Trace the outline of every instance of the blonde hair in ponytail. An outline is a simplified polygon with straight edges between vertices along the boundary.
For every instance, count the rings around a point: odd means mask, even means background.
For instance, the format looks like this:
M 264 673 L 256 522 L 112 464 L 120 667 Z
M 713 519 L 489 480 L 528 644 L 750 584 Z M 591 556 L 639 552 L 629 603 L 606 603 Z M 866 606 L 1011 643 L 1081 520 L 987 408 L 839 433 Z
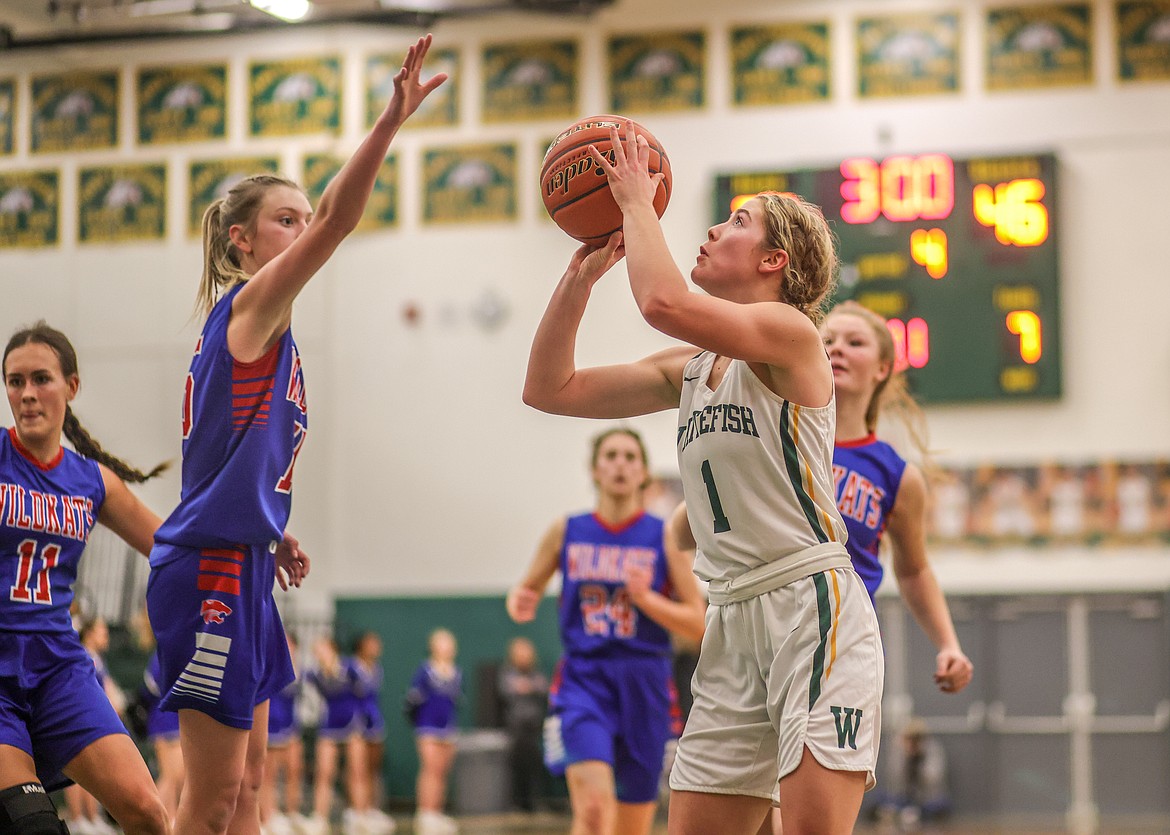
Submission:
M 250 277 L 241 266 L 240 254 L 232 242 L 229 233 L 232 226 L 240 225 L 250 232 L 254 229 L 258 213 L 266 193 L 273 187 L 284 186 L 304 192 L 299 185 L 285 178 L 268 174 L 261 174 L 245 178 L 232 187 L 225 196 L 214 200 L 204 212 L 201 225 L 204 256 L 202 273 L 196 299 L 196 310 L 203 318 L 208 315 L 221 295 Z
M 866 408 L 865 421 L 868 432 L 875 432 L 879 417 L 883 415 L 891 415 L 904 426 L 915 449 L 919 453 L 924 469 L 929 465 L 930 457 L 928 431 L 924 412 L 910 392 L 904 372 L 897 367 L 895 345 L 884 318 L 855 301 L 848 300 L 835 305 L 829 312 L 827 318 L 839 313 L 855 316 L 864 320 L 870 327 L 878 343 L 880 362 L 889 363 L 891 371 L 884 381 L 879 382 Z

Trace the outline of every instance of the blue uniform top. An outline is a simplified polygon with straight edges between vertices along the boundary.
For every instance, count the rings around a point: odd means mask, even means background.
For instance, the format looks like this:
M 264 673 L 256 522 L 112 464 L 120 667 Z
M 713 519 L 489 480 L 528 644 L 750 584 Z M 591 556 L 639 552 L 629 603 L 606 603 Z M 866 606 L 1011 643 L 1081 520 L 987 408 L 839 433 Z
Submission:
M 429 660 L 420 664 L 413 677 L 405 700 L 410 709 L 410 719 L 416 728 L 440 730 L 454 730 L 457 718 L 457 706 L 462 693 L 462 672 L 457 666 L 450 677 L 443 677 Z
M 652 589 L 667 596 L 671 593 L 663 544 L 664 521 L 643 512 L 616 527 L 609 526 L 593 512 L 568 517 L 560 560 L 562 583 L 559 607 L 560 630 L 565 653 L 570 656 L 670 655 L 671 647 L 667 630 L 639 612 L 625 589 L 624 569 L 627 564 L 643 564 L 653 570 Z
M 15 429 L 0 432 L 0 589 L 4 602 L 0 609 L 0 630 L 30 633 L 75 633 L 69 611 L 79 560 L 106 494 L 99 464 L 64 448 L 48 465 L 37 461 L 19 442 Z
M 155 535 L 157 542 L 190 547 L 253 545 L 282 540 L 290 511 L 293 468 L 307 432 L 306 398 L 300 359 L 290 329 L 283 333 L 270 352 L 254 362 L 242 363 L 232 358 L 226 342 L 232 303 L 242 284 L 225 294 L 211 311 L 195 349 L 185 386 L 182 421 L 183 439 L 182 493 L 180 503 Z M 152 555 L 152 565 L 162 564 L 178 552 L 167 548 Z
M 862 439 L 835 444 L 833 466 L 837 507 L 846 524 L 849 536 L 846 544 L 855 570 L 861 578 L 872 600 L 883 578 L 883 568 L 879 559 L 880 541 L 898 492 L 906 464 L 890 445 L 870 434 Z

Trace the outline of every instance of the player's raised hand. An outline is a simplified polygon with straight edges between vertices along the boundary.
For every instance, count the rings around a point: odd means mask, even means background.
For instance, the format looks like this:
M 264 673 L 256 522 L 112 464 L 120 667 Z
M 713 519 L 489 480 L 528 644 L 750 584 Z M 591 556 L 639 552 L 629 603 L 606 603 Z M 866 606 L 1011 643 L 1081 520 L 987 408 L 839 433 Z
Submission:
M 445 81 L 448 77 L 446 73 L 437 73 L 424 83 L 421 79 L 424 59 L 432 43 L 432 35 L 428 34 L 409 47 L 401 68 L 393 79 L 394 92 L 383 114 L 384 118 L 388 118 L 396 125 L 400 125 L 415 112 L 425 98 Z

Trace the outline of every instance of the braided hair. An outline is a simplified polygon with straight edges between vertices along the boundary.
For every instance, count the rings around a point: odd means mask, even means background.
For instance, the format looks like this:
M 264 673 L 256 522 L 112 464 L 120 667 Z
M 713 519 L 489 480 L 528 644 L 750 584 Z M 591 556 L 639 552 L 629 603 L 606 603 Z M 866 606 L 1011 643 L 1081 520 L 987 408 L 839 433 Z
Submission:
M 169 464 L 164 461 L 146 474 L 105 451 L 80 423 L 70 406 L 66 405 L 62 432 L 78 453 L 107 467 L 125 482 L 142 483 L 166 470 Z M 42 320 L 30 326 L 17 331 L 9 340 L 3 354 L 3 365 L 12 351 L 31 343 L 43 344 L 50 348 L 57 356 L 63 375 L 67 378 L 78 374 L 78 364 L 75 350 L 66 336 Z

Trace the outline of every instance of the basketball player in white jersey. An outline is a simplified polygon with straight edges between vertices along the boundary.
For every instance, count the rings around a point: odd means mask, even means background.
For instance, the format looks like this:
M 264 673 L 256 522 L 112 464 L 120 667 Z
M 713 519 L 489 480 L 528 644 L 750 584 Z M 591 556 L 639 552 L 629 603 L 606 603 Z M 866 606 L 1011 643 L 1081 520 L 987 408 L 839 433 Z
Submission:
M 624 227 L 601 248 L 579 247 L 554 293 L 534 338 L 525 385 L 525 402 L 546 412 L 611 419 L 679 407 L 677 446 L 684 493 L 700 551 L 695 572 L 709 583 L 710 609 L 693 687 L 694 702 L 671 775 L 670 835 L 755 833 L 768 812 L 778 779 L 786 835 L 852 833 L 863 793 L 872 784 L 879 737 L 882 653 L 873 607 L 844 547 L 845 526 L 835 507 L 831 464 L 835 421 L 832 371 L 816 326 L 837 266 L 831 235 L 820 210 L 791 195 L 759 194 L 710 230 L 690 277 L 707 295 L 690 292 L 668 250 L 652 201 L 661 175 L 648 175 L 648 146 L 626 125 L 624 142 L 613 132 L 614 162 L 590 148 L 623 212 Z M 636 303 L 649 325 L 694 347 L 673 347 L 631 364 L 577 370 L 574 357 L 576 335 L 594 283 L 624 255 Z

